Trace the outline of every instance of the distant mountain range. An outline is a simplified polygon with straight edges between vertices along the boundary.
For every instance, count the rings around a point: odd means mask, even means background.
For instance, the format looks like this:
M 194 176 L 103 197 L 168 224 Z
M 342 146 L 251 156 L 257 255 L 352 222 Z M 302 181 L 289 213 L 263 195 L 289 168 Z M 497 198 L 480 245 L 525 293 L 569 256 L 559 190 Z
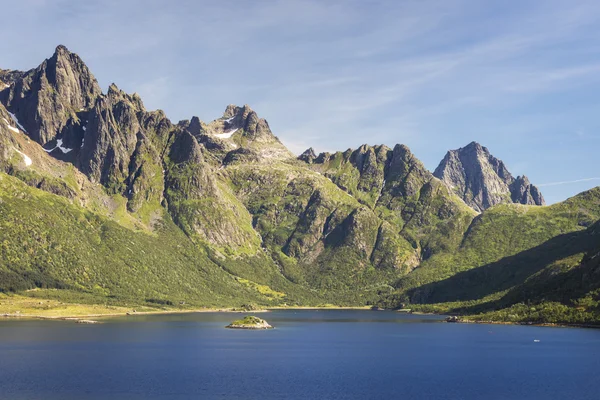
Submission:
M 162 111 L 147 111 L 139 95 L 125 93 L 112 83 L 105 94 L 83 61 L 64 46 L 58 46 L 54 54 L 37 67 L 26 72 L 0 69 L 0 291 L 21 293 L 34 288 L 36 296 L 92 303 L 229 306 L 252 303 L 260 305 L 379 305 L 459 313 L 512 321 L 598 322 L 598 263 L 594 261 L 599 250 L 600 188 L 593 189 L 558 204 L 546 207 L 541 192 L 525 176 L 513 177 L 502 162 L 477 142 L 447 153 L 433 174 L 404 146 L 365 145 L 342 152 L 317 154 L 310 148 L 297 158 L 275 136 L 266 121 L 248 106 L 228 105 L 222 117 L 206 124 L 195 117 L 174 124 Z

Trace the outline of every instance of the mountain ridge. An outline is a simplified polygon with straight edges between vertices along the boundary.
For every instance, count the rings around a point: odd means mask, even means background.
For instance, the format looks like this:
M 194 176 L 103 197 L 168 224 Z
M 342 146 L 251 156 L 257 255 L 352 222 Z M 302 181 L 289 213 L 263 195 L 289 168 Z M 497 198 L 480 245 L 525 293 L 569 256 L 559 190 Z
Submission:
M 372 304 L 385 299 L 420 300 L 409 292 L 448 276 L 448 260 L 466 260 L 464 268 L 482 268 L 471 252 L 486 252 L 478 231 L 497 237 L 511 233 L 486 223 L 490 216 L 503 221 L 504 210 L 514 223 L 527 226 L 514 237 L 518 245 L 500 246 L 483 260 L 491 263 L 538 245 L 552 233 L 581 231 L 600 218 L 597 195 L 551 207 L 523 206 L 515 203 L 543 203 L 541 193 L 523 177 L 513 178 L 501 162 L 475 143 L 477 156 L 496 166 L 489 190 L 471 190 L 488 186 L 488 180 L 470 182 L 471 197 L 460 196 L 446 174 L 430 173 L 406 146 L 365 145 L 342 152 L 316 154 L 311 148 L 296 158 L 272 132 L 267 121 L 248 106 L 227 105 L 222 117 L 205 124 L 196 117 L 173 124 L 161 110 L 147 112 L 139 95 L 128 95 L 112 83 L 105 95 L 81 59 L 60 45 L 53 56 L 29 72 L 0 71 L 0 77 L 11 83 L 0 92 L 0 175 L 8 183 L 0 193 L 7 214 L 21 215 L 19 193 L 25 193 L 33 208 L 66 199 L 65 215 L 73 215 L 57 228 L 66 242 L 75 243 L 69 231 L 80 232 L 82 220 L 104 221 L 97 226 L 116 237 L 126 237 L 127 231 L 165 239 L 164 249 L 159 241 L 133 241 L 134 251 L 111 241 L 109 246 L 119 257 L 117 262 L 104 257 L 106 265 L 94 264 L 93 271 L 78 267 L 71 271 L 68 262 L 53 263 L 51 255 L 38 252 L 33 242 L 27 248 L 15 241 L 25 229 L 38 230 L 43 237 L 51 237 L 52 221 L 24 219 L 24 227 L 7 224 L 3 253 L 12 255 L 0 264 L 0 271 L 22 289 L 59 288 L 76 297 L 100 302 L 105 293 L 115 293 L 116 299 L 149 303 L 146 299 L 197 304 L 207 303 L 207 294 L 231 293 L 231 279 L 244 287 L 238 301 L 252 301 L 267 305 L 334 303 L 356 305 Z M 152 253 L 159 268 L 149 269 L 151 276 L 138 278 L 123 269 L 129 262 L 137 265 L 136 274 L 142 273 L 145 253 Z M 166 250 L 180 257 L 177 271 L 170 272 L 158 254 Z M 66 250 L 65 260 L 78 260 L 77 265 L 90 256 L 74 247 Z M 459 164 L 441 168 L 455 172 L 454 176 L 467 177 L 467 168 Z M 137 294 L 127 294 L 117 276 L 122 273 Z M 173 238 L 185 241 L 185 255 L 173 249 Z M 186 290 L 186 281 L 176 277 L 186 276 L 201 286 L 196 290 Z M 199 269 L 196 277 L 183 260 L 188 258 Z M 548 215 L 548 224 L 532 219 L 528 215 Z M 162 275 L 171 283 L 167 286 L 157 284 Z M 90 235 L 88 248 L 93 248 L 98 239 Z M 547 235 L 532 235 L 542 225 Z M 0 291 L 13 290 L 0 280 Z M 572 217 L 574 211 L 587 215 L 585 219 Z M 60 241 L 51 240 L 53 247 L 60 247 Z M 237 301 L 233 293 L 226 304 Z M 33 188 L 25 190 L 19 181 Z M 53 210 L 47 213 L 61 219 Z M 17 256 L 19 264 L 10 265 Z

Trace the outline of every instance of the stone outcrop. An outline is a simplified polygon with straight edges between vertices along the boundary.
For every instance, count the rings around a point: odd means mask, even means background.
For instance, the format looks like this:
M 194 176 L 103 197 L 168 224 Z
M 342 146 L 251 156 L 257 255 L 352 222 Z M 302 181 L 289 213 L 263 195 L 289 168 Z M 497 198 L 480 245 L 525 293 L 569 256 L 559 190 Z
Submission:
M 515 179 L 510 173 L 503 162 L 490 154 L 489 150 L 478 143 L 473 142 L 463 148 L 449 151 L 434 172 L 434 176 L 443 181 L 451 190 L 465 201 L 470 207 L 480 212 L 496 204 L 513 202 L 522 204 L 543 205 L 545 201 L 538 188 L 531 184 L 525 176 Z

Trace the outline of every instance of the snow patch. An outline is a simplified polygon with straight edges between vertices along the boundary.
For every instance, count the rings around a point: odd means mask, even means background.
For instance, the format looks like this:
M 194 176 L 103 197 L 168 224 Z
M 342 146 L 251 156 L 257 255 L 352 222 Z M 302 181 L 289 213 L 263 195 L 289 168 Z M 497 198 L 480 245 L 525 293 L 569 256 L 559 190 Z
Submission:
M 4 117 L 3 119 L 6 124 L 9 130 L 10 129 L 12 131 L 16 133 L 19 133 L 19 130 L 16 128 L 10 125 L 10 124 Z
M 30 166 L 32 165 L 32 161 L 30 157 L 27 156 L 27 155 L 15 148 L 14 148 L 16 152 L 20 154 L 22 156 L 26 166 Z
M 19 129 L 26 133 L 28 133 L 27 132 L 18 120 L 14 114 L 7 111 L 11 118 L 15 123 L 18 127 Z
M 233 117 L 226 119 L 225 120 L 226 123 L 230 123 L 235 117 L 234 115 Z
M 381 196 L 385 188 L 386 184 L 386 180 L 384 178 L 380 192 L 380 196 Z
M 66 154 L 73 150 L 62 146 L 63 142 L 63 140 L 61 139 L 57 139 L 57 143 L 55 147 L 49 150 L 45 149 L 42 149 L 48 153 L 50 153 L 56 149 L 58 148 L 64 154 Z M 83 147 L 83 142 L 82 145 Z
M 225 132 L 220 134 L 214 134 L 215 137 L 222 139 L 226 139 L 231 138 L 231 136 L 239 129 L 237 128 L 229 132 Z
M 83 148 L 85 140 L 85 135 L 82 139 L 82 142 L 80 147 Z M 84 135 L 87 129 L 87 126 L 82 126 L 82 128 L 84 132 Z
M 58 139 L 57 142 L 57 146 L 64 154 L 68 153 L 73 150 L 72 149 L 66 148 L 62 146 L 63 141 L 61 140 L 63 139 Z

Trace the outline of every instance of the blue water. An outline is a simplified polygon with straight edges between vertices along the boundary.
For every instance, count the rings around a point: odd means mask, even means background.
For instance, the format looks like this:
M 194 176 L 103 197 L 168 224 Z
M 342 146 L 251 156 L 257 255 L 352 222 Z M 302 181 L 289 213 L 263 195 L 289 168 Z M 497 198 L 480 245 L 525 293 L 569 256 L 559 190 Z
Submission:
M 0 399 L 112 399 L 498 399 L 600 399 L 600 330 L 497 325 L 451 324 L 439 322 L 439 317 L 407 315 L 384 311 L 288 311 L 260 314 L 277 328 L 269 331 L 228 330 L 222 327 L 240 315 L 227 313 L 144 316 L 108 319 L 102 325 L 84 325 L 61 321 L 0 321 Z

